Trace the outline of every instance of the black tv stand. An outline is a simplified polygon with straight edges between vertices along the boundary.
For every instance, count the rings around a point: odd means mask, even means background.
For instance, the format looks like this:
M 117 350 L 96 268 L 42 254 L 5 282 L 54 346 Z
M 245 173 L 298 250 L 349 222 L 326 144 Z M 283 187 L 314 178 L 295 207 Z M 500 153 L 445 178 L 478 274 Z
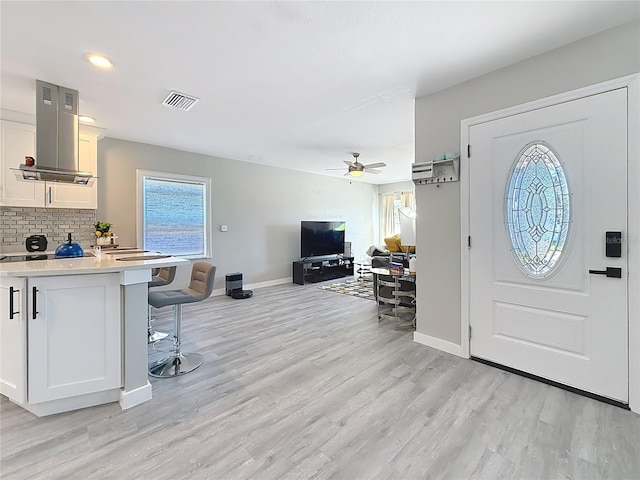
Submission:
M 354 275 L 354 257 L 345 257 L 341 255 L 340 256 L 322 257 L 311 257 L 293 262 L 293 282 L 300 285 L 307 283 L 314 283 Z

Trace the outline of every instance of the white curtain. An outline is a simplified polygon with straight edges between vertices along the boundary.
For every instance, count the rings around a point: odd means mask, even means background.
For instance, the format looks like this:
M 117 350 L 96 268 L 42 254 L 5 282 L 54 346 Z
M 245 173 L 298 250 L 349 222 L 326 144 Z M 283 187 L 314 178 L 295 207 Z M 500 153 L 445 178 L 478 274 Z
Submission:
M 414 192 L 401 192 L 401 197 L 400 195 L 401 203 L 402 207 L 409 207 L 415 210 L 415 196 Z
M 381 227 L 382 237 L 385 238 L 392 236 L 395 232 L 394 209 L 394 196 L 393 192 L 388 194 L 382 194 L 382 210 Z
M 380 229 L 382 234 L 382 238 L 386 238 L 398 233 L 400 233 L 400 219 L 398 209 L 402 207 L 409 207 L 415 210 L 415 197 L 414 192 L 410 191 L 404 192 L 394 192 L 382 194 L 382 205 L 381 212 L 382 212 Z

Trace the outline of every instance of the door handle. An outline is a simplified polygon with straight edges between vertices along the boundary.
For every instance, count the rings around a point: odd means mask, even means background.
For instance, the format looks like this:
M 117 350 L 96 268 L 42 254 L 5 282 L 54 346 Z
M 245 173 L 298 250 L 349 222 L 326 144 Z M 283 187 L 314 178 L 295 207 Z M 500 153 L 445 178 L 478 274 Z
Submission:
M 19 313 L 19 311 L 14 311 L 14 293 L 15 293 L 20 290 L 13 289 L 15 288 L 11 286 L 10 288 L 9 286 L 9 319 L 13 319 L 15 315 Z
M 606 270 L 594 270 L 590 269 L 588 274 L 592 274 L 605 275 L 611 278 L 622 278 L 622 269 L 617 267 L 606 267 Z
M 36 287 L 32 287 L 32 319 L 36 320 L 38 312 L 37 311 L 37 295 L 36 295 L 38 291 Z

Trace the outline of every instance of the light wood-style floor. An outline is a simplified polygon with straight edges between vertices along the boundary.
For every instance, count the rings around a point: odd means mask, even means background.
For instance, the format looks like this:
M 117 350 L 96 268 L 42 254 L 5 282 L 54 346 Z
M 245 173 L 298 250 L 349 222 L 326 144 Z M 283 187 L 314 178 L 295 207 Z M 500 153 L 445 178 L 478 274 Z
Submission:
M 395 329 L 392 321 L 377 323 L 375 302 L 322 290 L 315 285 L 285 285 L 255 290 L 253 298 L 244 301 L 219 296 L 184 309 L 185 352 L 192 348 L 205 354 L 205 363 L 195 372 L 173 379 L 152 379 L 154 400 L 123 412 L 115 403 L 39 419 L 1 397 L 0 438 L 2 479 L 14 479 L 326 479 L 640 479 L 640 415 L 412 342 L 413 332 Z M 169 309 L 157 326 L 170 326 Z

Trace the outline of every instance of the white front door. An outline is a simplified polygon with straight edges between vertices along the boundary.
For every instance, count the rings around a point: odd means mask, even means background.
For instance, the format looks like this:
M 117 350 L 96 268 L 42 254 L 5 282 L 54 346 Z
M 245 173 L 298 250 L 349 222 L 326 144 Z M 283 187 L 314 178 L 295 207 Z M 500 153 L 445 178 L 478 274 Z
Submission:
M 570 386 L 628 403 L 627 218 L 627 88 L 607 92 L 471 126 L 469 132 L 472 156 L 469 161 L 470 290 L 471 355 Z M 606 232 L 621 232 L 621 256 L 606 256 Z M 609 244 L 616 245 L 615 233 L 610 233 Z M 597 273 L 608 270 L 610 276 Z

